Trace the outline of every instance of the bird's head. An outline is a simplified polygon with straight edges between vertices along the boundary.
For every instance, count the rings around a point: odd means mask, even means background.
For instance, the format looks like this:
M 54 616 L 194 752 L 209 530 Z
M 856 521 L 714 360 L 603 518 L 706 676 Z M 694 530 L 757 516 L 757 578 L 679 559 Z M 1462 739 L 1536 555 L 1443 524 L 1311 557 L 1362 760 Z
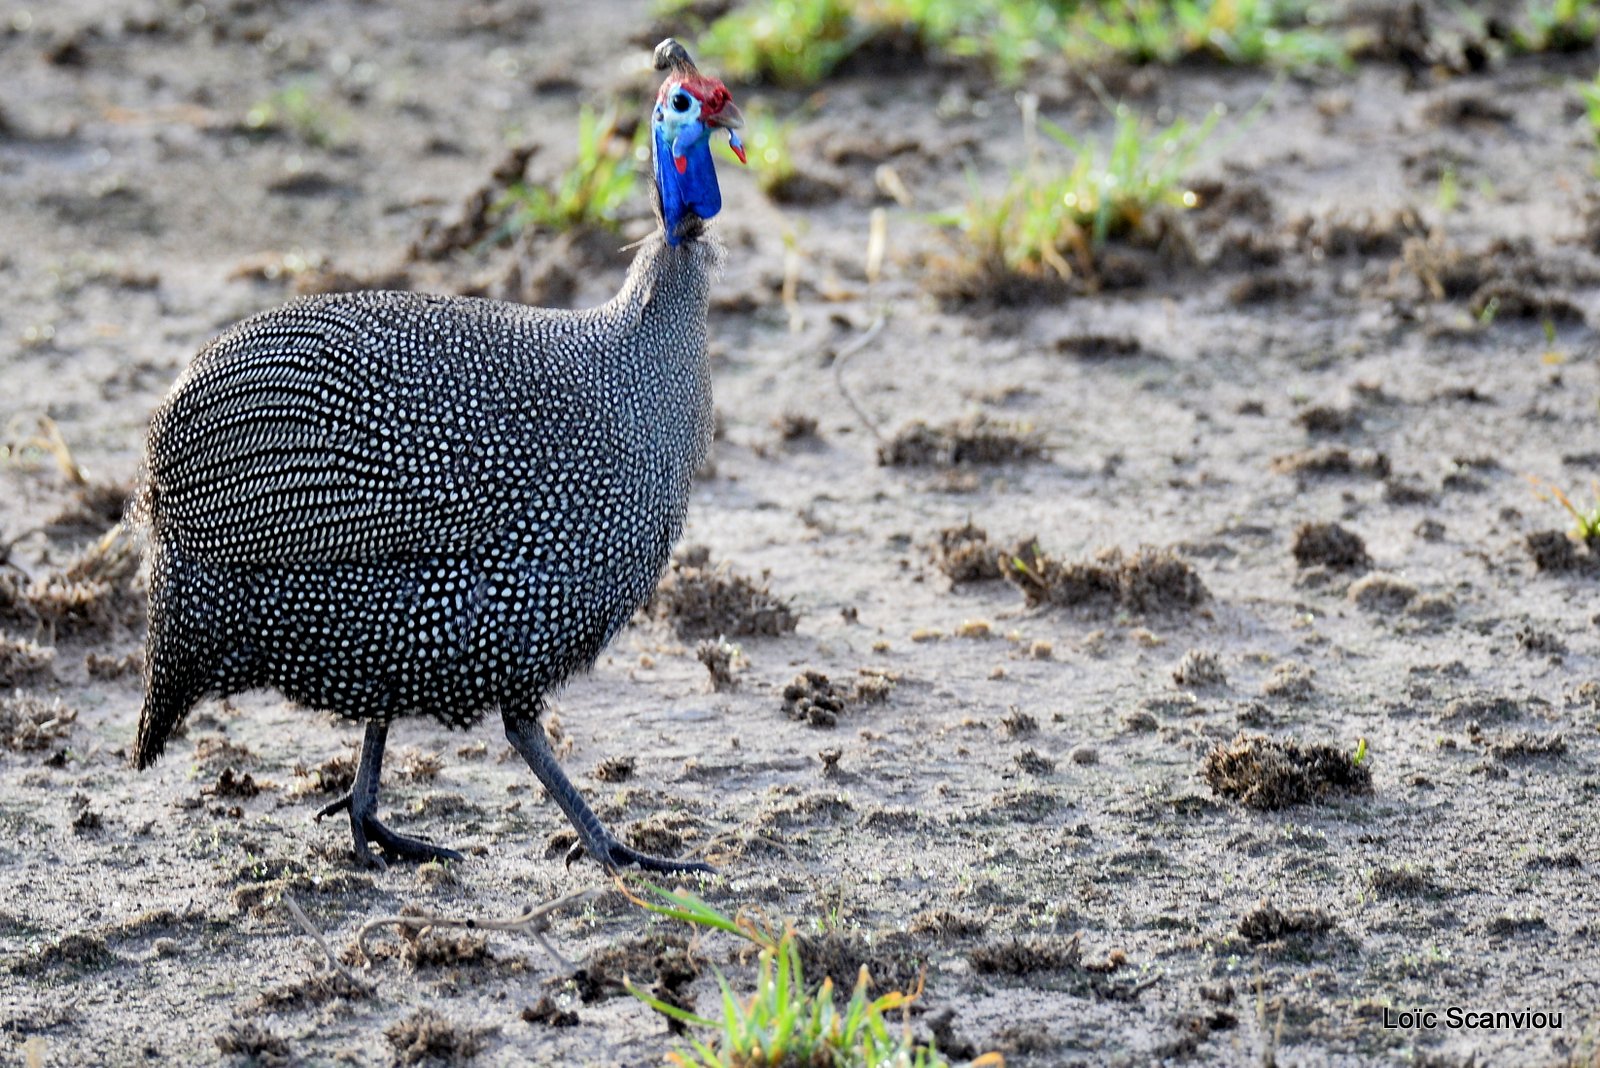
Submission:
M 670 71 L 658 94 L 651 118 L 655 183 L 668 242 L 674 245 L 699 232 L 701 222 L 715 216 L 721 208 L 721 197 L 710 150 L 711 134 L 718 129 L 728 130 L 729 145 L 742 164 L 746 156 L 737 132 L 744 122 L 723 82 L 700 73 L 682 45 L 670 38 L 657 45 L 654 55 L 656 69 Z

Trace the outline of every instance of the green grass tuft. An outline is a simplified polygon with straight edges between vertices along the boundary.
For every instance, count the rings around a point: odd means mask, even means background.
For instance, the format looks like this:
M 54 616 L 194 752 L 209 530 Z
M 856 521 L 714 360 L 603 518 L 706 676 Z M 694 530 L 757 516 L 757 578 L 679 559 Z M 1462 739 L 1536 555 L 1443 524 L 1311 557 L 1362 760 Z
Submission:
M 327 98 L 314 91 L 311 83 L 302 80 L 294 82 L 252 105 L 243 119 L 243 130 L 255 134 L 280 133 L 290 134 L 310 146 L 324 149 L 336 147 L 343 138 L 345 123 L 334 115 L 335 108 Z
M 1595 0 L 1529 0 L 1518 25 L 1513 32 L 1509 43 L 1514 51 L 1528 53 L 1584 51 L 1592 47 L 1600 36 L 1600 3 Z
M 1305 19 L 1305 4 L 1286 0 L 1127 0 L 1083 5 L 1072 20 L 1067 38 L 1069 55 L 1088 60 L 1103 59 L 1108 52 L 1132 63 L 1171 63 L 1202 58 L 1231 65 L 1267 65 L 1294 69 L 1344 64 L 1347 52 L 1343 43 Z
M 749 941 L 759 948 L 756 988 L 748 997 L 740 998 L 725 977 L 716 973 L 721 994 L 720 1019 L 702 1016 L 656 998 L 628 982 L 629 993 L 658 1012 L 702 1033 L 689 1039 L 689 1049 L 669 1053 L 668 1061 L 686 1068 L 743 1068 L 758 1065 L 781 1066 L 827 1065 L 831 1068 L 948 1068 L 949 1063 L 932 1045 L 918 1045 L 910 1037 L 908 1013 L 896 1024 L 888 1016 L 896 1010 L 904 1010 L 920 995 L 920 990 L 869 996 L 870 979 L 863 966 L 848 1003 L 837 1005 L 831 976 L 812 989 L 804 976 L 794 928 L 768 928 L 744 916 L 728 917 L 690 892 L 673 893 L 645 883 L 654 901 L 634 898 L 642 908 L 701 929 L 724 931 Z M 988 1054 L 970 1063 L 974 1066 L 1004 1066 L 999 1054 Z
M 551 188 L 519 181 L 508 188 L 498 208 L 503 220 L 497 237 L 503 237 L 530 227 L 558 230 L 589 226 L 617 229 L 623 209 L 636 188 L 639 171 L 636 162 L 638 133 L 631 139 L 619 133 L 614 110 L 599 115 L 587 105 L 580 111 L 577 159 Z
M 1572 537 L 1586 545 L 1594 545 L 1600 538 L 1600 484 L 1593 484 L 1590 491 L 1595 503 L 1586 511 L 1575 505 L 1567 493 L 1559 486 L 1533 475 L 1526 475 L 1532 485 L 1534 494 L 1539 500 L 1556 503 L 1572 517 L 1574 524 L 1570 531 Z
M 1054 53 L 1079 61 L 1174 62 L 1203 57 L 1230 64 L 1263 64 L 1292 68 L 1345 63 L 1345 44 L 1310 21 L 1302 0 L 755 0 L 713 22 L 698 43 L 729 78 L 800 88 L 816 85 L 857 52 L 878 45 L 984 61 L 1005 84 L 1018 84 L 1035 62 Z
M 746 113 L 746 129 L 743 134 L 752 171 L 759 189 L 768 197 L 780 201 L 792 200 L 792 192 L 801 179 L 790 144 L 795 124 L 792 120 L 780 120 L 764 108 L 754 107 Z
M 972 269 L 991 276 L 1057 277 L 1064 282 L 1079 274 L 1092 275 L 1095 254 L 1110 240 L 1149 234 L 1156 219 L 1195 206 L 1196 198 L 1182 182 L 1221 115 L 1215 110 L 1197 124 L 1181 119 L 1164 128 L 1155 128 L 1125 104 L 1117 104 L 1112 139 L 1106 147 L 1073 136 L 1051 122 L 1040 122 L 1042 129 L 1071 153 L 1065 170 L 1036 159 L 1012 175 L 1004 192 L 988 196 L 974 187 L 964 207 L 935 217 L 937 222 L 960 230 L 965 243 L 964 258 Z

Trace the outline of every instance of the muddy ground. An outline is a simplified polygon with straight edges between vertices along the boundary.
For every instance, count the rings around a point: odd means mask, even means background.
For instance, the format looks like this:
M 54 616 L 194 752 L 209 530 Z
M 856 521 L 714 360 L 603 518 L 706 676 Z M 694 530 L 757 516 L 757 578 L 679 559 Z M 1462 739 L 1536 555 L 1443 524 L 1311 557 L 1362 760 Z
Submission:
M 812 938 L 807 959 L 847 983 L 865 961 L 883 988 L 927 979 L 912 1026 L 957 1059 L 999 1050 L 1010 1064 L 1592 1064 L 1600 1044 L 1600 566 L 1558 534 L 1570 521 L 1524 477 L 1533 474 L 1587 499 L 1600 467 L 1594 301 L 1600 282 L 1594 139 L 1573 88 L 1595 55 L 1492 59 L 1483 73 L 1416 72 L 1380 54 L 1347 71 L 1297 78 L 1197 67 L 1106 73 L 1104 87 L 1151 114 L 1199 116 L 1229 106 L 1194 180 L 1201 200 L 1160 252 L 1123 249 L 1104 262 L 1101 288 L 950 300 L 953 244 L 928 218 L 1024 158 L 1013 94 L 973 68 L 913 62 L 841 73 L 820 97 L 736 86 L 739 100 L 800 117 L 794 144 L 813 202 L 779 207 L 722 155 L 728 264 L 710 316 L 721 436 L 694 500 L 687 541 L 710 550 L 657 615 L 638 621 L 558 703 L 564 763 L 610 824 L 651 849 L 708 854 L 724 874 L 700 888 L 719 907 L 791 919 Z M 751 962 L 723 937 L 695 943 L 614 895 L 551 917 L 549 939 L 585 969 L 571 978 L 524 933 L 381 940 L 361 989 L 335 979 L 282 900 L 292 894 L 339 953 L 366 920 L 407 908 L 496 917 L 603 882 L 592 865 L 562 866 L 567 827 L 490 723 L 467 735 L 412 721 L 393 732 L 383 798 L 391 823 L 469 851 L 456 870 L 356 867 L 343 824 L 310 819 L 349 768 L 357 730 L 264 694 L 202 707 L 153 772 L 125 767 L 140 702 L 141 595 L 124 562 L 86 559 L 135 475 L 146 417 L 199 345 L 230 322 L 308 289 L 379 284 L 589 304 L 613 291 L 649 218 L 636 196 L 620 236 L 456 249 L 447 229 L 513 148 L 536 147 L 527 172 L 546 180 L 569 162 L 581 103 L 638 105 L 653 86 L 647 45 L 666 29 L 633 4 L 66 1 L 0 6 L 0 366 L 4 373 L 0 541 L 9 544 L 0 743 L 0 1055 L 9 1063 L 380 1063 L 475 1056 L 477 1063 L 653 1064 L 677 1044 L 658 1016 L 620 991 L 623 972 L 713 1011 L 712 965 L 747 983 Z M 726 579 L 763 577 L 797 624 L 768 611 L 715 691 L 692 625 L 729 629 Z M 1384 1013 L 1449 1007 L 1562 1013 L 1561 1029 L 1385 1029 Z M 1031 81 L 1043 114 L 1074 130 L 1105 132 L 1111 120 L 1085 80 L 1051 67 Z M 993 579 L 997 554 L 1032 539 L 1060 571 L 1031 554 L 1035 583 Z M 887 257 L 871 281 L 864 266 L 872 208 L 887 208 Z M 958 451 L 934 432 L 963 420 L 997 433 Z M 74 484 L 40 429 L 46 415 L 90 485 Z M 874 176 L 887 163 L 914 199 L 902 206 Z

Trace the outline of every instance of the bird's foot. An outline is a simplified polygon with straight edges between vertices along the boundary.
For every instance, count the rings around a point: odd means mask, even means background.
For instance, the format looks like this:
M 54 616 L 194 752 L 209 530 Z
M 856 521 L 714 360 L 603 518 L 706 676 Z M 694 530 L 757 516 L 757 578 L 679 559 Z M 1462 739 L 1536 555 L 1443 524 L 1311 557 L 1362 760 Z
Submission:
M 646 871 L 666 873 L 692 873 L 717 874 L 716 869 L 705 862 L 667 859 L 634 850 L 608 835 L 593 847 L 586 846 L 581 840 L 573 844 L 566 855 L 565 863 L 568 868 L 587 853 L 595 858 L 608 873 L 614 874 L 623 866 L 632 865 Z
M 362 829 L 367 840 L 378 847 L 390 859 L 409 861 L 419 863 L 451 861 L 460 862 L 466 859 L 461 852 L 391 831 L 371 815 L 362 819 Z M 381 870 L 386 866 L 383 860 L 368 848 L 357 852 L 364 853 L 363 864 Z
M 369 812 L 357 814 L 352 810 L 353 794 L 348 793 L 320 809 L 315 817 L 317 821 L 341 812 L 351 812 L 351 824 L 356 856 L 361 865 L 372 870 L 382 871 L 388 867 L 385 859 L 372 849 L 374 845 L 391 859 L 425 863 L 433 861 L 463 861 L 466 857 L 460 852 L 391 831 Z

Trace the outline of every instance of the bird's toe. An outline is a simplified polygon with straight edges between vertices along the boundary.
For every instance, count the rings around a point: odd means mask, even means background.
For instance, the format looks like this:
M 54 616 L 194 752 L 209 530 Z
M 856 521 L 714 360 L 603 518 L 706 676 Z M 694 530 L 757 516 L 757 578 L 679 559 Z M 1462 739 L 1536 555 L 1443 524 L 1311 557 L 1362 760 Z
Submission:
M 343 812 L 348 812 L 352 804 L 352 793 L 347 793 L 326 805 L 316 813 L 314 818 L 318 823 L 324 818 Z

